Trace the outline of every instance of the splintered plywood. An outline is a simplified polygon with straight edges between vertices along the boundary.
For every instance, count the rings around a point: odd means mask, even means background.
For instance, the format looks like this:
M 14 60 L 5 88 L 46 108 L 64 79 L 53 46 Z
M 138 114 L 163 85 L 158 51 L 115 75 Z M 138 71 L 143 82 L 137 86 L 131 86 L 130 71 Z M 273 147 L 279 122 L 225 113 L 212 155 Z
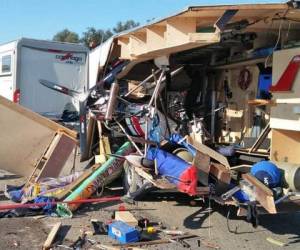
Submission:
M 50 143 L 56 131 L 60 130 L 65 132 L 73 138 L 76 138 L 76 133 L 31 111 L 0 96 L 0 168 L 16 174 L 28 177 L 35 168 L 35 165 L 44 152 L 46 148 Z
M 272 161 L 285 162 L 293 164 L 300 164 L 300 156 L 299 152 L 300 148 L 300 132 L 298 131 L 284 130 L 276 129 L 272 129 L 272 133 L 271 148 L 270 158 Z

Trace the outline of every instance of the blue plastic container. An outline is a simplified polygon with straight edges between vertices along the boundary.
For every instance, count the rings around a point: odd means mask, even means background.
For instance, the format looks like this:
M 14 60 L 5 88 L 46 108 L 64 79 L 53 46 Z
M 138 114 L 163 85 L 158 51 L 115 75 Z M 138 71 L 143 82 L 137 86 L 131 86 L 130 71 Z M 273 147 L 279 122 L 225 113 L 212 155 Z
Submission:
M 113 223 L 109 224 L 108 229 L 108 235 L 112 238 L 118 240 L 120 243 L 124 244 L 132 242 L 136 242 L 139 241 L 139 232 L 133 227 L 132 227 L 121 221 L 114 221 Z
M 261 74 L 259 75 L 258 84 L 258 95 L 257 97 L 261 99 L 264 99 L 266 95 L 269 91 L 270 87 L 272 84 L 272 75 L 270 74 Z

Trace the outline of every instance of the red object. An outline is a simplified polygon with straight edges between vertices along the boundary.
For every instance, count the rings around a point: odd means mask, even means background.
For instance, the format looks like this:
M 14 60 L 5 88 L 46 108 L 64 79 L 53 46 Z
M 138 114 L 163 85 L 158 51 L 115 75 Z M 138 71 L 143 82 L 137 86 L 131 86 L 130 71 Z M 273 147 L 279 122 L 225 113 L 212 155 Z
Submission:
M 124 205 L 120 205 L 119 207 L 119 211 L 126 211 L 126 209 Z
M 19 103 L 20 101 L 20 89 L 16 89 L 13 94 L 13 102 L 15 103 Z
M 55 53 L 62 53 L 65 52 L 61 50 L 49 49 L 47 51 Z
M 300 55 L 296 55 L 298 56 L 294 56 L 281 76 L 279 80 L 276 85 L 271 86 L 270 89 L 271 92 L 284 91 L 291 91 L 292 87 L 299 69 L 300 63 Z
M 42 207 L 48 205 L 55 205 L 63 203 L 66 204 L 73 204 L 92 203 L 99 203 L 113 201 L 119 201 L 121 197 L 119 196 L 115 196 L 111 197 L 96 198 L 90 199 L 82 199 L 78 200 L 61 202 L 62 201 L 48 202 L 35 203 L 17 204 L 10 204 L 0 205 L 0 210 L 7 210 L 19 208 L 31 208 Z
M 179 191 L 186 193 L 192 196 L 196 195 L 197 193 L 197 180 L 198 182 L 197 168 L 193 165 L 183 172 L 180 177 L 180 181 L 177 186 Z
M 139 117 L 133 116 L 131 117 L 131 121 L 135 130 L 137 133 L 137 135 L 144 137 L 145 135 L 143 130 L 140 124 L 140 122 L 138 118 Z

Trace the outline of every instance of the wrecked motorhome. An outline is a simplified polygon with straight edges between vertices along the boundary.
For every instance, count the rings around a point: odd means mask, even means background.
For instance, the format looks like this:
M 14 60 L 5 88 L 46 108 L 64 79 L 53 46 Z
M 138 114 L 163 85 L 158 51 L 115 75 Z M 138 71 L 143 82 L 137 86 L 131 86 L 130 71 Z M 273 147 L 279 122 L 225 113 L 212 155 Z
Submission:
M 299 210 L 300 180 L 300 159 L 297 153 L 300 143 L 300 100 L 297 95 L 300 87 L 299 65 L 300 59 L 300 7 L 296 1 L 283 4 L 263 4 L 190 7 L 179 13 L 117 35 L 92 51 L 89 82 L 90 90 L 81 93 L 41 77 L 40 82 L 49 91 L 57 91 L 79 101 L 79 112 L 80 126 L 78 134 L 59 125 L 55 126 L 24 111 L 23 116 L 27 114 L 26 121 L 34 120 L 42 124 L 40 137 L 34 134 L 30 137 L 43 141 L 35 155 L 28 155 L 33 149 L 23 156 L 31 168 L 30 175 L 26 167 L 19 173 L 29 178 L 22 188 L 11 190 L 10 196 L 19 202 L 48 202 L 55 205 L 48 207 L 47 214 L 55 212 L 61 216 L 70 217 L 79 206 L 114 179 L 122 175 L 126 194 L 122 197 L 109 197 L 113 199 L 131 203 L 155 189 L 175 189 L 190 196 L 207 198 L 225 206 L 236 206 L 238 216 L 247 216 L 248 221 L 257 226 L 259 213 L 273 214 Z M 79 173 L 61 177 L 60 173 L 66 160 L 79 145 L 81 161 L 91 161 L 93 166 Z M 14 165 L 7 157 L 13 153 L 3 146 L 3 159 L 8 159 L 5 165 Z M 0 105 L 15 110 L 17 105 L 1 100 Z M 58 178 L 56 182 L 45 182 L 44 177 Z M 5 133 L 10 133 L 13 128 L 8 123 Z M 35 200 L 41 196 L 47 200 Z M 28 137 L 27 145 L 33 144 Z
M 177 14 L 154 22 L 119 35 L 109 42 L 112 46 L 104 45 L 109 52 L 105 64 L 99 59 L 98 81 L 87 98 L 90 120 L 96 120 L 104 126 L 103 134 L 111 139 L 123 135 L 135 146 L 137 157 L 126 156 L 128 165 L 125 169 L 125 178 L 135 193 L 137 188 L 146 189 L 148 185 L 163 188 L 165 180 L 190 195 L 205 194 L 221 204 L 228 204 L 240 207 L 239 213 L 249 206 L 256 211 L 258 207 L 271 214 L 283 211 L 279 208 L 282 203 L 297 202 L 299 187 L 299 160 L 297 154 L 299 131 L 298 117 L 299 101 L 297 97 L 299 58 L 299 10 L 296 1 L 285 4 L 266 4 L 223 6 L 191 7 Z M 88 155 L 93 147 L 91 139 L 82 148 L 83 155 Z M 100 155 L 105 155 L 104 145 L 100 145 Z

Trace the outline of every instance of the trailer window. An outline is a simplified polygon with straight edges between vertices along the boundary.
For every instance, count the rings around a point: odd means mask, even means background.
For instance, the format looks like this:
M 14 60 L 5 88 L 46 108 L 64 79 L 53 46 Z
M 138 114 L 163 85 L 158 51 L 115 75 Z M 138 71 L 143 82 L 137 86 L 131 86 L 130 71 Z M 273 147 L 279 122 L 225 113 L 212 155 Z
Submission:
M 11 71 L 11 55 L 5 55 L 7 56 L 3 56 L 2 59 L 2 73 L 10 73 Z

